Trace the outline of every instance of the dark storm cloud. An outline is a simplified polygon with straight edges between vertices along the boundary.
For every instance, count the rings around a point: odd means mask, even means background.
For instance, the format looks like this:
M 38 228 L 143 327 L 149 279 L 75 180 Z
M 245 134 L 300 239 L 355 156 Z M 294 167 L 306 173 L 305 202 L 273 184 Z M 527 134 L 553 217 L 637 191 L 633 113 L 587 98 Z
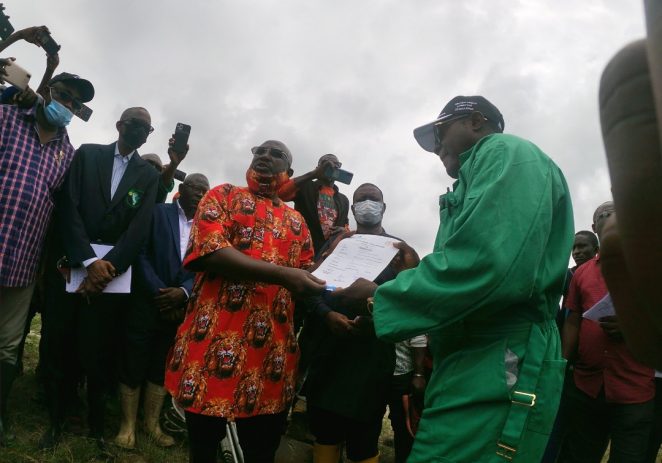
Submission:
M 192 124 L 191 151 L 181 169 L 206 173 L 213 184 L 228 182 L 243 184 L 252 146 L 272 137 L 284 141 L 292 151 L 297 174 L 315 167 L 319 155 L 333 151 L 355 175 L 354 185 L 341 187 L 350 198 L 355 186 L 368 180 L 382 187 L 388 207 L 384 222 L 389 232 L 410 242 L 422 253 L 430 251 L 438 223 L 437 198 L 452 185 L 437 157 L 420 150 L 410 134 L 413 128 L 433 119 L 448 100 L 458 94 L 483 94 L 499 106 L 506 119 L 506 131 L 533 140 L 563 168 L 572 191 L 577 228 L 587 228 L 594 207 L 610 197 L 597 115 L 597 83 L 605 62 L 626 42 L 644 34 L 640 1 L 553 2 L 517 1 L 337 1 L 333 2 L 259 1 L 140 2 L 124 0 L 108 1 L 4 1 L 16 28 L 46 23 L 62 46 L 60 69 L 78 73 L 94 81 L 98 94 L 90 106 L 96 111 L 88 124 L 75 120 L 70 131 L 74 143 L 114 141 L 116 134 L 114 124 L 125 107 L 139 105 L 150 109 L 156 130 L 141 152 L 158 152 L 165 161 L 167 141 L 178 121 Z M 44 68 L 43 53 L 32 46 L 17 44 L 7 51 L 38 76 Z

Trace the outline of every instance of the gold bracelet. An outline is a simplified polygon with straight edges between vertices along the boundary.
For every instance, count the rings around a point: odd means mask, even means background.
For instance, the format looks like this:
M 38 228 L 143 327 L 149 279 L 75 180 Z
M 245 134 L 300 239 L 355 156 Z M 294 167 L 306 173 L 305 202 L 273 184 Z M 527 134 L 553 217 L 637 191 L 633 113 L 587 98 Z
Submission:
M 369 297 L 368 299 L 367 297 L 367 310 L 370 315 L 372 315 L 374 307 L 374 299 L 373 297 Z

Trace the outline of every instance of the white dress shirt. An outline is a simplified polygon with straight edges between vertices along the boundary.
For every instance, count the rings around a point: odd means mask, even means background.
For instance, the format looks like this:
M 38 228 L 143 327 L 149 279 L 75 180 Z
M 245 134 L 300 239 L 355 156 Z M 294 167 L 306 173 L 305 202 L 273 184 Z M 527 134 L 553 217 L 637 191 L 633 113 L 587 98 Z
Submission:
M 188 245 L 189 238 L 193 219 L 189 220 L 186 215 L 183 209 L 180 205 L 178 199 L 175 202 L 177 206 L 179 223 L 179 230 L 180 252 L 181 258 L 183 262 L 185 256 Z
M 113 162 L 113 169 L 112 169 L 110 197 L 111 201 L 125 172 L 129 162 L 134 154 L 135 154 L 135 150 L 125 156 L 121 155 L 118 148 L 118 144 L 116 142 L 115 147 Z

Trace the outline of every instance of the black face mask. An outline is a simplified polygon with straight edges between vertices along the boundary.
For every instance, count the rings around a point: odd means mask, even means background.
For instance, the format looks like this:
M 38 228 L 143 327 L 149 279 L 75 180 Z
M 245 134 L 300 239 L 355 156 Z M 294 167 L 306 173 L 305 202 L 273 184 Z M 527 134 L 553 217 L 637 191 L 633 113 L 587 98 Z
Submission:
M 140 128 L 127 128 L 124 133 L 123 137 L 123 141 L 132 149 L 136 149 L 143 145 L 147 138 L 148 134 L 144 129 Z

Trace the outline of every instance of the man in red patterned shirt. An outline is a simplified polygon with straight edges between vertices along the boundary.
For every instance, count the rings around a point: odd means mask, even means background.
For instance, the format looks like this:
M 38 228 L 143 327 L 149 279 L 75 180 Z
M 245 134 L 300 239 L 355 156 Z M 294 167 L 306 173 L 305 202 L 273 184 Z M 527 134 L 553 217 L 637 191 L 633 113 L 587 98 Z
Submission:
M 277 191 L 288 179 L 292 156 L 283 142 L 268 140 L 252 150 L 254 156 L 246 175 L 248 188 L 225 184 L 214 188 L 200 201 L 192 227 L 188 250 L 184 262 L 186 269 L 198 271 L 185 318 L 178 330 L 166 370 L 165 387 L 186 411 L 191 463 L 204 463 L 215 461 L 218 445 L 224 436 L 227 420 L 235 420 L 246 463 L 272 461 L 279 444 L 289 405 L 294 395 L 298 349 L 293 324 L 293 295 L 310 295 L 324 292 L 325 284 L 303 269 L 312 264 L 313 252 L 310 235 L 302 216 L 278 198 Z
M 6 431 L 6 410 L 9 392 L 16 374 L 16 364 L 46 233 L 52 215 L 55 193 L 60 187 L 74 155 L 74 151 L 65 128 L 71 119 L 74 110 L 80 108 L 81 103 L 90 101 L 94 95 L 94 88 L 90 82 L 73 74 L 61 73 L 49 81 L 45 100 L 28 109 L 10 105 L 0 105 L 0 352 L 0 445 L 10 436 Z M 27 93 L 35 94 L 28 88 Z
M 600 254 L 577 269 L 570 284 L 566 301 L 566 305 L 570 312 L 564 328 L 562 342 L 564 357 L 570 361 L 574 360 L 574 381 L 567 382 L 563 400 L 567 422 L 567 432 L 558 461 L 562 463 L 600 463 L 611 438 L 610 462 L 644 463 L 654 412 L 654 371 L 635 360 L 624 342 L 616 316 L 602 317 L 598 322 L 583 318 L 582 314 L 599 302 L 608 292 L 600 267 Z M 601 237 L 605 220 L 614 213 L 614 205 L 611 201 L 598 206 L 593 217 L 593 230 Z

